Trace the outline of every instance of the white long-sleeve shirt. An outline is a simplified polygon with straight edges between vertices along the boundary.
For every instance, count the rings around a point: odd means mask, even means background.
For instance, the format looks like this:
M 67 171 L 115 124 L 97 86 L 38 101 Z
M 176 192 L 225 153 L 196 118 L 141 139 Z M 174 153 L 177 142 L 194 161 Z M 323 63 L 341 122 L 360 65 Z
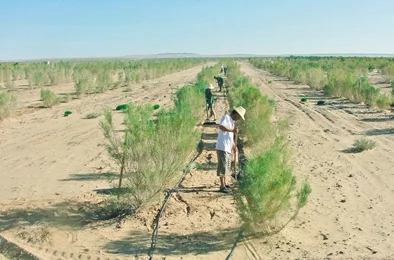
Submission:
M 226 151 L 224 152 L 232 153 L 232 148 L 234 144 L 234 133 L 232 132 L 223 131 L 219 128 L 218 136 L 216 146 L 216 150 Z M 234 129 L 235 125 L 235 122 L 228 113 L 222 117 L 220 124 L 228 129 Z

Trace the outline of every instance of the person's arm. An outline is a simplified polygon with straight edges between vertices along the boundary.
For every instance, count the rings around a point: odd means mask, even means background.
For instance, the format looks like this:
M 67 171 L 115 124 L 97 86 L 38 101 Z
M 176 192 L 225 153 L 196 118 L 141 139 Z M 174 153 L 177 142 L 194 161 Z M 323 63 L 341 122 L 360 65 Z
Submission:
M 237 150 L 237 148 L 235 144 L 235 140 L 237 137 L 237 135 L 234 135 L 233 143 L 232 148 L 233 152 L 235 153 Z
M 231 129 L 226 127 L 222 125 L 220 125 L 219 128 L 220 129 L 223 131 L 227 132 L 238 133 L 238 128 L 235 128 Z

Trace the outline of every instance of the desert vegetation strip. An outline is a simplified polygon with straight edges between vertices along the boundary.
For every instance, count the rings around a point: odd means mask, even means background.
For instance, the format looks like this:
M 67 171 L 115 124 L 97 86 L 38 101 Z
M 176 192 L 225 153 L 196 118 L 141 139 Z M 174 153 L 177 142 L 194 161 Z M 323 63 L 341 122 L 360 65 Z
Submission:
M 367 58 L 357 57 L 353 58 L 333 57 L 291 57 L 287 58 L 267 59 L 255 58 L 251 58 L 250 61 L 253 65 L 261 69 L 267 70 L 275 74 L 286 77 L 298 83 L 309 85 L 312 89 L 323 90 L 326 95 L 337 97 L 345 97 L 351 101 L 360 102 L 364 102 L 365 104 L 383 109 L 389 109 L 393 101 L 392 95 L 387 95 L 382 93 L 369 82 L 367 78 L 369 72 L 376 71 L 383 74 L 388 85 L 394 80 L 394 73 L 393 58 Z
M 73 98 L 79 98 L 87 94 L 101 93 L 122 87 L 130 88 L 131 85 L 142 81 L 156 78 L 193 67 L 207 62 L 209 59 L 188 58 L 190 59 L 171 59 L 149 60 L 115 60 L 101 61 L 97 60 L 85 61 L 62 61 L 50 63 L 37 62 L 9 63 L 0 63 L 0 92 L 1 96 L 0 107 L 0 120 L 10 116 L 15 112 L 16 106 L 16 97 L 13 91 L 28 88 L 41 88 L 41 99 L 45 107 L 51 107 L 62 102 L 67 103 Z M 52 86 L 62 85 L 63 84 L 74 84 L 74 91 L 60 96 L 51 90 Z
M 182 59 L 168 59 L 146 60 L 98 60 L 76 61 L 38 62 L 6 62 L 0 63 L 0 82 L 3 88 L 11 90 L 19 85 L 21 81 L 26 80 L 29 88 L 52 86 L 68 83 L 75 83 L 77 89 L 94 92 L 98 92 L 125 84 L 130 84 L 144 80 L 156 78 L 171 73 L 177 72 L 206 62 L 209 59 L 195 58 L 186 58 Z M 85 85 L 92 82 L 92 85 Z M 91 87 L 85 89 L 83 87 Z
M 286 122 L 280 121 L 274 123 L 270 121 L 275 105 L 274 101 L 264 96 L 260 92 L 246 77 L 242 76 L 237 63 L 228 63 L 230 74 L 229 74 L 227 81 L 230 87 L 228 96 L 231 106 L 243 106 L 247 112 L 246 119 L 241 126 L 240 136 L 246 156 L 244 160 L 236 194 L 237 209 L 242 221 L 241 231 L 236 243 L 244 236 L 268 236 L 280 232 L 290 221 L 295 219 L 300 209 L 306 205 L 308 197 L 312 190 L 306 179 L 297 190 L 296 179 L 291 170 L 288 144 L 284 134 L 286 130 Z

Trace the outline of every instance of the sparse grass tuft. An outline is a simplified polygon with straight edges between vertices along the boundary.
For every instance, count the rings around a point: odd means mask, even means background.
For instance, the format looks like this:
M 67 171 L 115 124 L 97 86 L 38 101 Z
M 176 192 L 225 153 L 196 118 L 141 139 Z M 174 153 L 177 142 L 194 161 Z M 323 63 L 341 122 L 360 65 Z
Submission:
M 362 138 L 363 139 L 358 139 L 354 142 L 351 150 L 354 152 L 361 152 L 366 150 L 370 150 L 376 147 L 376 142 L 371 140 L 364 139 Z

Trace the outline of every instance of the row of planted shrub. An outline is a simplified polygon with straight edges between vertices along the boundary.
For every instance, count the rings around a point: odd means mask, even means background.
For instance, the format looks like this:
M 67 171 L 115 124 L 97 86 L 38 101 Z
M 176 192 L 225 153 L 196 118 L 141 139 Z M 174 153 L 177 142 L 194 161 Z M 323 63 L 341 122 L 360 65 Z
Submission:
M 381 93 L 379 89 L 374 87 L 367 79 L 368 71 L 376 68 L 373 62 L 379 64 L 385 68 L 388 74 L 386 74 L 389 81 L 394 75 L 391 69 L 391 65 L 385 63 L 390 59 L 366 58 L 330 58 L 326 57 L 322 58 L 314 57 L 302 57 L 298 58 L 259 59 L 255 57 L 249 60 L 256 67 L 267 70 L 275 74 L 286 77 L 298 83 L 306 84 L 315 89 L 323 89 L 326 95 L 337 97 L 344 97 L 352 101 L 359 102 L 363 102 L 368 105 L 378 107 L 382 109 L 389 108 L 392 102 L 391 96 Z
M 12 89 L 17 86 L 16 80 L 27 80 L 30 88 L 50 86 L 67 83 L 76 83 L 76 92 L 83 94 L 88 93 L 101 92 L 113 88 L 163 76 L 164 75 L 182 70 L 207 62 L 209 59 L 195 58 L 186 58 L 184 59 L 167 59 L 145 60 L 98 60 L 76 61 L 61 61 L 48 64 L 41 62 L 30 62 L 0 63 L 0 86 L 3 85 L 8 89 Z
M 106 147 L 111 157 L 124 172 L 124 176 L 121 193 L 114 193 L 120 197 L 110 201 L 108 214 L 117 215 L 113 211 L 120 213 L 126 208 L 138 209 L 142 205 L 148 202 L 180 176 L 182 168 L 198 142 L 199 136 L 196 127 L 198 121 L 203 115 L 205 102 L 204 93 L 206 82 L 200 81 L 194 85 L 183 87 L 177 91 L 174 109 L 165 109 L 155 112 L 151 105 L 141 106 L 129 104 L 124 112 L 124 135 L 119 135 L 117 129 L 112 120 L 112 112 L 108 110 L 105 113 L 105 119 L 101 123 L 107 142 Z M 199 78 L 218 69 L 218 66 L 206 68 L 199 74 Z
M 28 85 L 41 87 L 41 99 L 46 107 L 51 107 L 61 102 L 68 102 L 72 99 L 71 93 L 67 93 L 64 97 L 60 97 L 47 88 L 43 90 L 42 86 L 55 85 L 62 83 L 75 82 L 75 95 L 79 97 L 85 94 L 100 93 L 113 89 L 139 82 L 145 79 L 151 79 L 198 65 L 208 61 L 208 59 L 161 59 L 159 60 L 144 60 L 136 61 L 132 60 L 128 61 L 117 60 L 111 61 L 100 61 L 60 62 L 48 65 L 41 63 L 0 63 L 0 91 L 4 91 L 0 95 L 0 121 L 14 113 L 16 108 L 16 97 L 6 91 L 15 88 L 14 79 L 24 79 L 26 74 L 17 77 L 15 73 L 22 71 L 36 73 L 33 80 L 31 77 Z M 7 90 L 1 90 L 1 85 L 2 79 L 5 80 L 4 84 Z
M 242 122 L 240 134 L 246 149 L 247 160 L 244 167 L 244 173 L 238 184 L 239 188 L 236 195 L 237 207 L 243 223 L 244 232 L 255 234 L 271 234 L 282 229 L 288 223 L 282 218 L 289 213 L 288 209 L 293 209 L 292 219 L 296 216 L 300 208 L 306 205 L 307 198 L 311 191 L 310 187 L 306 181 L 296 192 L 296 180 L 289 162 L 289 148 L 284 133 L 286 126 L 284 121 L 271 122 L 271 118 L 276 102 L 261 94 L 248 78 L 242 76 L 236 63 L 227 63 L 229 70 L 228 76 L 229 92 L 229 99 L 231 106 L 243 106 L 246 110 L 246 120 Z

